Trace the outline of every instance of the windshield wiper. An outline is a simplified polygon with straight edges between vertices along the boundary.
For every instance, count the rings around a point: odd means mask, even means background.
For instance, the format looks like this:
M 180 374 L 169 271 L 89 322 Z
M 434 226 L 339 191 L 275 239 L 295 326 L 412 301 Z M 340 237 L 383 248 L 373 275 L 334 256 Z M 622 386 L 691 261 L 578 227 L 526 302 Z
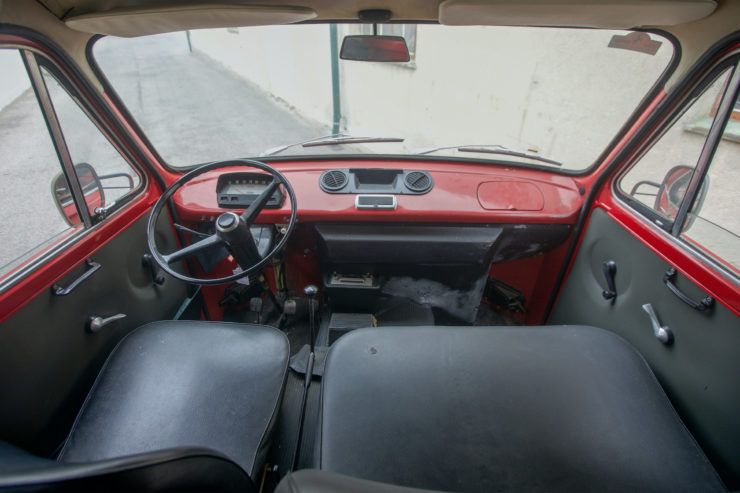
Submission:
M 437 151 L 444 150 L 454 149 L 461 152 L 485 153 L 526 158 L 558 166 L 562 166 L 561 162 L 547 158 L 531 152 L 512 149 L 496 144 L 489 145 L 475 145 L 453 146 L 448 146 L 436 147 L 418 150 L 413 154 L 429 154 Z
M 269 149 L 260 154 L 260 157 L 270 156 L 278 154 L 289 148 L 297 146 L 310 147 L 331 145 L 348 144 L 387 142 L 403 142 L 404 138 L 388 137 L 354 137 L 347 134 L 333 134 L 312 139 L 305 141 L 280 146 Z

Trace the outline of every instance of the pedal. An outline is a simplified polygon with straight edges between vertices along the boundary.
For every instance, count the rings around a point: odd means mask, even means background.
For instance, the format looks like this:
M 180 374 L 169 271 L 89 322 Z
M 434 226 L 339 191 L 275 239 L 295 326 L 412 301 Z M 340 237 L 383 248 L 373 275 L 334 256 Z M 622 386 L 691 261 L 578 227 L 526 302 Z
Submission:
M 254 297 L 250 299 L 249 307 L 250 305 L 250 310 L 256 317 L 256 323 L 261 325 L 262 321 L 262 316 L 263 302 L 262 298 Z

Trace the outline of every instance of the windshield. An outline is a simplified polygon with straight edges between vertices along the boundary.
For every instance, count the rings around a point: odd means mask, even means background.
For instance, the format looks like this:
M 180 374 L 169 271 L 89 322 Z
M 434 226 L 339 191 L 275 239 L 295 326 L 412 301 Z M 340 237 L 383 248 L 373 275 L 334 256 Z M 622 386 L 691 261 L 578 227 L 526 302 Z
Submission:
M 580 29 L 500 27 L 454 27 L 420 24 L 381 25 L 378 33 L 403 36 L 409 49 L 411 61 L 390 63 L 339 60 L 338 52 L 345 35 L 372 33 L 371 25 L 303 25 L 199 30 L 130 39 L 106 37 L 94 44 L 95 59 L 162 158 L 172 167 L 185 167 L 210 161 L 271 155 L 292 156 L 323 154 L 384 154 L 442 156 L 527 164 L 577 171 L 590 167 L 663 72 L 673 56 L 673 44 L 653 33 Z

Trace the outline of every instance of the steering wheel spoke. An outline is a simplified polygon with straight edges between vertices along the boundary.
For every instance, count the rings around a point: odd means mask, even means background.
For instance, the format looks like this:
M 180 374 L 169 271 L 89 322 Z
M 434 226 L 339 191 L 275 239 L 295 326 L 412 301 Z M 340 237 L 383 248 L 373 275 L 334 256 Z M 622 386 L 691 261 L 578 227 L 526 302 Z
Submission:
M 167 255 L 162 255 L 162 258 L 168 265 L 194 255 L 225 245 L 224 241 L 216 235 L 212 235 L 206 238 Z
M 279 187 L 280 183 L 274 176 L 272 181 L 265 189 L 252 203 L 241 216 L 248 226 L 252 225 L 275 191 Z

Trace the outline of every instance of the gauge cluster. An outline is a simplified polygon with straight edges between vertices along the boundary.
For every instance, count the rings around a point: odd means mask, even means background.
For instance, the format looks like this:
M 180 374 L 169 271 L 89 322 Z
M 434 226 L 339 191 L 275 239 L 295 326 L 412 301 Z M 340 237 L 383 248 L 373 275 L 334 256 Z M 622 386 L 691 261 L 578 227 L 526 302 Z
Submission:
M 250 172 L 235 172 L 221 174 L 218 179 L 216 189 L 218 203 L 220 207 L 229 208 L 244 208 L 249 206 L 268 186 L 272 180 L 272 176 L 266 174 Z M 285 198 L 280 186 L 273 194 L 268 201 L 265 208 L 281 208 Z

